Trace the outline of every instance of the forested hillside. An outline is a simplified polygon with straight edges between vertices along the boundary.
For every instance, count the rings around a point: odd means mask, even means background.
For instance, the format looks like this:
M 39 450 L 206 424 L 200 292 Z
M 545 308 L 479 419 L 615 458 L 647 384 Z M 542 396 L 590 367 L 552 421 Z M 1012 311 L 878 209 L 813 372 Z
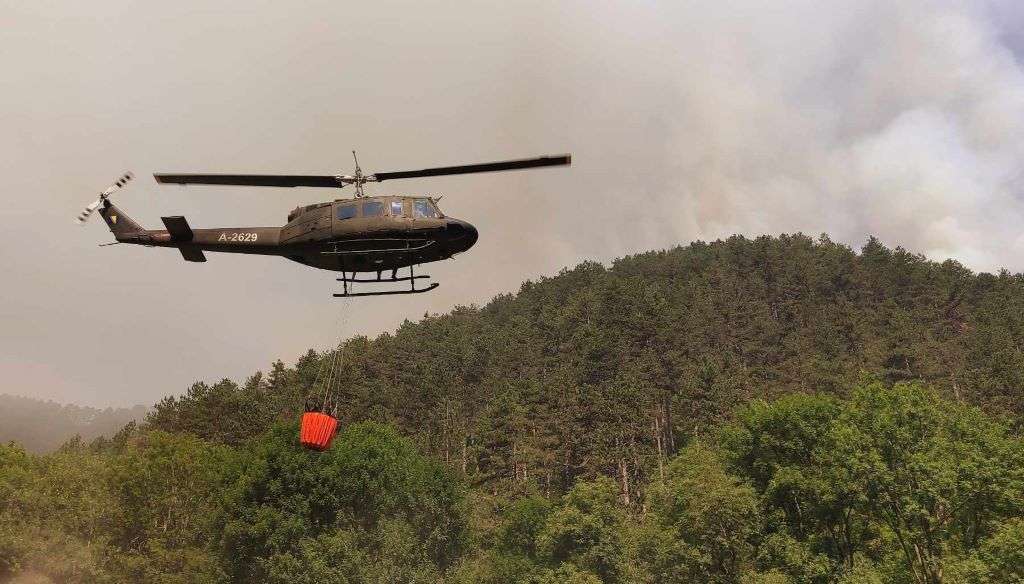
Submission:
M 655 582 L 740 584 L 981 583 L 1024 582 L 1024 442 L 1020 435 L 1024 382 L 1024 276 L 975 274 L 954 262 L 936 263 L 872 240 L 858 253 L 825 239 L 785 236 L 704 243 L 619 259 L 610 267 L 587 263 L 477 307 L 428 316 L 374 339 L 349 338 L 337 352 L 309 353 L 291 368 L 280 362 L 242 382 L 195 383 L 185 394 L 159 402 L 145 423 L 88 444 L 76 441 L 47 456 L 29 456 L 15 444 L 0 448 L 0 576 L 26 574 L 58 582 Z M 296 444 L 296 421 L 307 395 L 326 381 L 338 391 L 343 431 L 325 454 L 305 451 Z
M 94 408 L 72 405 L 66 405 L 19 396 L 0 394 L 0 443 L 14 441 L 24 446 L 28 451 L 36 453 L 50 452 L 69 439 L 77 435 L 83 440 L 90 441 L 100 436 L 114 434 L 130 421 L 142 421 L 149 409 L 142 405 L 129 408 Z
M 463 473 L 474 483 L 500 488 L 535 482 L 548 492 L 561 493 L 581 477 L 616 476 L 628 501 L 633 487 L 690 438 L 708 430 L 752 398 L 769 398 L 795 392 L 843 395 L 865 378 L 891 382 L 920 380 L 955 400 L 1000 413 L 1024 413 L 1024 276 L 975 274 L 952 260 L 940 264 L 872 240 L 857 254 L 845 246 L 802 236 L 751 239 L 739 238 L 622 258 L 609 268 L 589 262 L 550 279 L 524 284 L 518 294 L 498 297 L 483 308 L 463 307 L 444 315 L 430 316 L 375 339 L 355 338 L 342 345 L 341 366 L 334 377 L 344 423 L 370 419 L 393 424 L 431 453 Z M 260 432 L 276 418 L 292 419 L 299 412 L 324 356 L 311 352 L 291 369 L 275 363 L 267 376 L 257 373 L 240 387 L 229 381 L 194 385 L 186 395 L 159 403 L 149 421 L 153 427 L 170 431 L 189 431 L 211 440 L 234 445 Z

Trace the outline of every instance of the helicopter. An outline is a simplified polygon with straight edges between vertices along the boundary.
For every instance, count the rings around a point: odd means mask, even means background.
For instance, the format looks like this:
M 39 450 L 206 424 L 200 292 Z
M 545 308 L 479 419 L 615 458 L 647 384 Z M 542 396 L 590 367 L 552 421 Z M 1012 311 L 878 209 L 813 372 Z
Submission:
M 288 214 L 286 225 L 278 227 L 233 227 L 193 229 L 183 216 L 161 217 L 165 230 L 144 229 L 110 200 L 111 195 L 133 179 L 131 172 L 123 175 L 80 213 L 76 221 L 83 225 L 97 209 L 117 241 L 103 245 L 126 244 L 177 248 L 187 262 L 206 262 L 205 251 L 282 256 L 303 265 L 342 273 L 343 291 L 333 297 L 379 296 L 430 292 L 440 285 L 435 282 L 417 288 L 417 281 L 430 279 L 429 275 L 415 273 L 414 266 L 448 259 L 471 248 L 478 239 L 478 230 L 468 222 L 445 215 L 438 205 L 438 197 L 398 195 L 365 195 L 363 186 L 367 183 L 400 179 L 525 169 L 572 164 L 570 154 L 416 170 L 363 174 L 354 151 L 355 172 L 351 175 L 157 174 L 153 175 L 158 184 L 240 185 L 244 186 L 341 188 L 354 185 L 354 197 L 299 206 Z M 352 285 L 356 283 L 397 283 L 408 282 L 410 287 L 354 293 Z M 408 268 L 408 276 L 399 276 L 399 270 Z

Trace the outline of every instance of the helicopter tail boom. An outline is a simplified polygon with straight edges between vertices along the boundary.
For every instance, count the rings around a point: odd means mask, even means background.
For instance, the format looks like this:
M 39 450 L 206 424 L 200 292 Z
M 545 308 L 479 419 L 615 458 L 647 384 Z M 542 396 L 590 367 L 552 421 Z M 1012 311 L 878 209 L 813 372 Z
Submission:
M 140 233 L 145 231 L 139 224 L 122 211 L 114 204 L 105 198 L 99 211 L 108 226 L 110 230 L 118 241 L 122 241 Z

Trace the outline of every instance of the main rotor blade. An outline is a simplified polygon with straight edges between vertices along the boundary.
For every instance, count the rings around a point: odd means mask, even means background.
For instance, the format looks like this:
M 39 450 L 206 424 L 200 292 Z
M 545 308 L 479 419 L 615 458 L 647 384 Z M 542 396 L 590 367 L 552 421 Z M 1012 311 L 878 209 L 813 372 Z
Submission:
M 251 175 L 229 174 L 153 174 L 158 183 L 187 185 L 189 184 L 230 185 L 283 187 L 328 187 L 341 188 L 346 185 L 338 177 L 322 175 Z
M 539 167 L 567 165 L 571 165 L 571 154 L 551 156 L 544 156 L 536 158 L 443 167 L 430 168 L 419 170 L 375 173 L 370 176 L 378 181 L 394 179 L 451 175 L 525 169 Z

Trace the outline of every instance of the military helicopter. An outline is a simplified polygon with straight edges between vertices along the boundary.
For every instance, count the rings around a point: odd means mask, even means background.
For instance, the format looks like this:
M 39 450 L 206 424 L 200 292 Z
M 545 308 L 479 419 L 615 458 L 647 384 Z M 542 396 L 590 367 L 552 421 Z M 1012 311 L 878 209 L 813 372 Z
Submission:
M 366 196 L 363 188 L 366 183 L 398 179 L 512 170 L 572 164 L 570 154 L 534 158 L 404 171 L 363 174 L 354 151 L 355 174 L 349 175 L 153 174 L 158 183 L 284 187 L 316 187 L 339 188 L 354 184 L 354 197 L 300 206 L 291 211 L 283 227 L 237 227 L 193 229 L 183 216 L 161 217 L 166 230 L 146 230 L 109 200 L 111 195 L 134 177 L 128 172 L 100 194 L 98 199 L 83 210 L 77 220 L 81 225 L 98 209 L 116 239 L 117 243 L 177 248 L 187 262 L 205 262 L 205 251 L 282 256 L 307 266 L 340 272 L 343 291 L 332 296 L 346 297 L 425 293 L 439 287 L 437 282 L 417 288 L 416 282 L 431 276 L 415 274 L 413 266 L 448 259 L 471 248 L 478 239 L 477 229 L 468 222 L 445 215 L 438 206 L 438 197 L 398 195 Z M 409 288 L 354 293 L 353 283 L 391 283 L 409 282 Z M 397 275 L 402 268 L 409 268 L 408 276 Z M 359 277 L 362 272 L 376 276 Z

